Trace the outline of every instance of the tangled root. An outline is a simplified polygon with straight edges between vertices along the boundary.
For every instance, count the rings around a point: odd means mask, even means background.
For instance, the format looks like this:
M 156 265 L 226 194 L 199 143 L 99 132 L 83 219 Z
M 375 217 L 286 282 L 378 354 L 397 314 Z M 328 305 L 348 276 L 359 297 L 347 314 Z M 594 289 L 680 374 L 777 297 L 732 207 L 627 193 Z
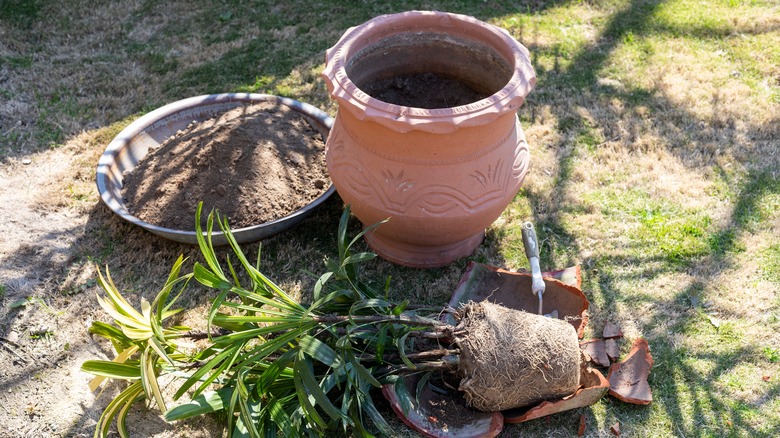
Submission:
M 544 400 L 558 398 L 572 394 L 579 387 L 580 375 L 580 351 L 577 334 L 571 324 L 563 321 L 508 308 L 488 302 L 467 303 L 459 312 L 460 327 L 464 328 L 466 334 L 457 338 L 456 342 L 460 349 L 459 372 L 461 376 L 460 388 L 470 405 L 482 411 L 496 411 L 525 406 Z

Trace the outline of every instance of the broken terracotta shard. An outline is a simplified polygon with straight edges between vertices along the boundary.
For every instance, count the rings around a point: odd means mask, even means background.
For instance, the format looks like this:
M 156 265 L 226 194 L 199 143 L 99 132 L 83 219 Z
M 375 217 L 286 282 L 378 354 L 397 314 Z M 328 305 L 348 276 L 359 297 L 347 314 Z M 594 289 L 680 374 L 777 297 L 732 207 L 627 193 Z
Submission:
M 586 416 L 584 415 L 580 415 L 580 417 L 577 436 L 581 437 L 583 436 L 586 430 Z
M 621 432 L 620 431 L 620 424 L 621 423 L 617 422 L 611 426 L 610 429 L 613 435 L 618 436 L 620 436 Z
M 617 361 L 620 355 L 620 349 L 615 339 L 607 339 L 605 342 L 605 348 L 606 354 L 612 362 Z
M 605 325 L 603 332 L 603 339 L 613 339 L 622 338 L 623 334 L 619 326 L 611 321 L 608 321 Z
M 531 313 L 538 313 L 538 299 L 531 291 L 531 275 L 527 273 L 513 272 L 478 263 L 470 262 L 449 303 L 450 307 L 457 308 L 470 301 L 479 301 L 486 300 L 513 309 L 524 310 Z M 543 311 L 546 315 L 556 309 L 559 319 L 564 319 L 573 325 L 580 339 L 588 322 L 587 310 L 589 302 L 579 287 L 581 283 L 580 268 L 576 266 L 561 270 L 542 273 L 546 286 L 543 298 Z
M 609 383 L 605 377 L 596 369 L 590 368 L 583 364 L 582 367 L 580 380 L 581 386 L 574 394 L 559 400 L 543 402 L 536 406 L 530 408 L 521 408 L 504 411 L 504 423 L 519 423 L 582 407 L 589 406 L 594 404 L 605 395 L 609 387 Z
M 652 402 L 652 393 L 648 381 L 649 372 L 653 364 L 653 360 L 651 356 L 648 343 L 645 339 L 641 338 L 634 341 L 631 351 L 626 359 L 622 362 L 613 364 L 609 371 L 608 378 L 610 387 L 609 394 L 625 402 L 634 404 L 647 405 Z
M 403 422 L 423 436 L 430 438 L 491 438 L 497 436 L 503 428 L 503 415 L 499 412 L 483 412 L 470 408 L 460 392 L 439 388 L 435 392 L 431 385 L 423 382 L 418 391 L 418 384 L 421 378 L 420 374 L 401 377 L 394 383 L 383 385 L 382 392 L 396 414 Z
M 605 341 L 601 339 L 593 339 L 581 342 L 580 346 L 582 350 L 589 358 L 591 362 L 600 367 L 609 367 L 611 363 L 606 351 Z

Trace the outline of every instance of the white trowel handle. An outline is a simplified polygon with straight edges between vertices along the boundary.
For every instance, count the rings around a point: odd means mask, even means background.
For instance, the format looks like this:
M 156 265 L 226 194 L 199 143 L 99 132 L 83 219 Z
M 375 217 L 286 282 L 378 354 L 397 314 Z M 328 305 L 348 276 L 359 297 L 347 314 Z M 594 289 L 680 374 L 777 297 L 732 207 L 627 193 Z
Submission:
M 541 270 L 539 262 L 539 245 L 533 224 L 530 222 L 524 222 L 522 229 L 522 235 L 525 252 L 531 266 L 532 284 L 532 293 L 538 297 L 539 301 L 539 314 L 542 314 L 542 295 L 545 289 L 545 285 L 541 274 Z

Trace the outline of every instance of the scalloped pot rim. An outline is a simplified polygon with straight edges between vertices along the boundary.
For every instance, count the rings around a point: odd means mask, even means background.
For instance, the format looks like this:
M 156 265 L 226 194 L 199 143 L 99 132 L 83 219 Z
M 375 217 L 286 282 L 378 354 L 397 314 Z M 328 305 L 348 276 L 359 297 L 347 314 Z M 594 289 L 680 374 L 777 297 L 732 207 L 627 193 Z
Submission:
M 374 121 L 398 132 L 417 130 L 438 133 L 452 132 L 461 127 L 477 126 L 490 123 L 503 114 L 517 111 L 536 84 L 536 76 L 530 61 L 529 51 L 505 30 L 469 16 L 435 11 L 410 11 L 401 13 L 378 16 L 358 26 L 348 29 L 339 40 L 326 54 L 326 66 L 322 74 L 332 97 L 359 119 Z M 464 37 L 491 47 L 507 61 L 512 63 L 512 77 L 499 91 L 484 99 L 462 106 L 446 108 L 428 109 L 391 104 L 372 97 L 358 88 L 356 84 L 348 77 L 346 67 L 352 55 L 362 49 L 391 36 L 406 33 L 423 31 Z

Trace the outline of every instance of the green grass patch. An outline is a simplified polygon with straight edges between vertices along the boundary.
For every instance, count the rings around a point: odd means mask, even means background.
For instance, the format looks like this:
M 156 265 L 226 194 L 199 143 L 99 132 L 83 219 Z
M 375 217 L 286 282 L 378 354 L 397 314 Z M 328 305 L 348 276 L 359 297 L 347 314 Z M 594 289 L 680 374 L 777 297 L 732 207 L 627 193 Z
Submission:
M 763 349 L 763 353 L 765 360 L 771 363 L 776 363 L 780 362 L 780 349 L 770 347 L 766 347 Z
M 33 57 L 29 55 L 24 56 L 0 56 L 0 67 L 5 65 L 14 68 L 30 68 L 33 64 Z
M 711 225 L 711 218 L 707 213 L 696 209 L 692 209 L 661 199 L 654 199 L 645 191 L 637 189 L 618 190 L 610 189 L 597 191 L 586 196 L 586 200 L 597 206 L 608 219 L 606 223 L 619 222 L 628 228 L 626 236 L 630 242 L 629 250 L 632 254 L 651 259 L 661 259 L 673 264 L 684 263 L 708 253 L 709 251 L 706 235 Z
M 24 28 L 29 28 L 34 22 L 38 18 L 41 7 L 42 0 L 4 0 L 0 6 L 0 20 L 5 20 L 12 25 Z
M 776 284 L 780 285 L 780 244 L 774 244 L 763 250 L 760 256 L 760 269 L 762 278 L 763 278 Z

